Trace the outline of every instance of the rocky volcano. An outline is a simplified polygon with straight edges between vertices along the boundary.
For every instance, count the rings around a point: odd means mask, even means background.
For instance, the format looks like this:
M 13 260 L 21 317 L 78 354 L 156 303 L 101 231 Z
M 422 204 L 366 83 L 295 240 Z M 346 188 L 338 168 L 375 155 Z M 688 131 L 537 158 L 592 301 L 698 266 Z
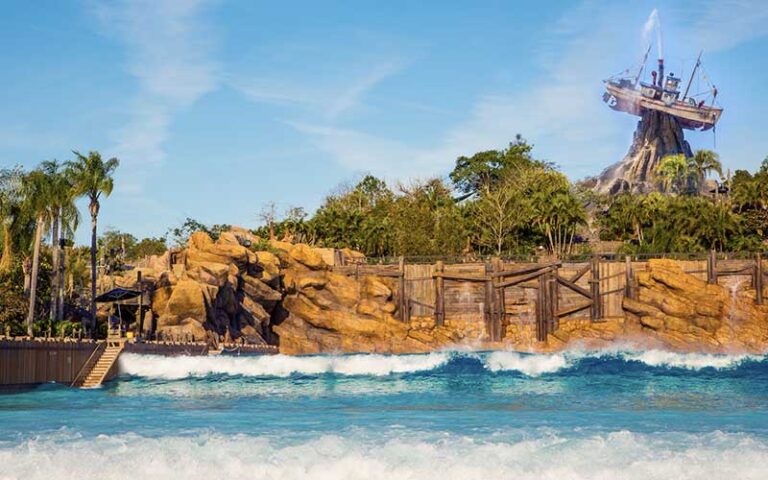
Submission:
M 655 180 L 655 170 L 661 159 L 668 155 L 673 155 L 682 153 L 688 156 L 693 156 L 690 146 L 684 137 L 683 130 L 675 117 L 658 111 L 646 110 L 642 115 L 635 132 L 632 144 L 624 159 L 610 166 L 603 171 L 596 180 L 595 190 L 603 193 L 616 194 L 624 192 L 646 193 L 659 189 Z

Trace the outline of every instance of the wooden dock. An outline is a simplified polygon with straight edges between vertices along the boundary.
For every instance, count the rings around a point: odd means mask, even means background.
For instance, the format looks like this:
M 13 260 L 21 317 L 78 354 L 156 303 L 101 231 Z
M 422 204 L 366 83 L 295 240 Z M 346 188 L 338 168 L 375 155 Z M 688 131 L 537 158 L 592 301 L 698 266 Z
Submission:
M 100 341 L 65 339 L 0 338 L 0 391 L 13 391 L 27 387 L 47 383 L 57 383 L 80 388 L 91 388 L 96 387 L 117 376 L 119 355 L 123 353 L 132 353 L 165 356 L 203 356 L 211 354 L 238 355 L 266 355 L 279 353 L 277 347 L 269 345 L 224 345 L 221 351 L 209 352 L 206 344 L 198 342 L 186 342 L 158 341 L 147 342 L 133 341 L 123 338 L 112 338 Z

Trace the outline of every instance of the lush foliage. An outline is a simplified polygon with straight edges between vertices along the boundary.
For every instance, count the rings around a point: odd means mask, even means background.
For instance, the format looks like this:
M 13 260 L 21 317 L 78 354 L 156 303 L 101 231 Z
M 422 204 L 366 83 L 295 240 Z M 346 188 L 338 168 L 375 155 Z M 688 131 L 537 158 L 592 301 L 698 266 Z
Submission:
M 278 220 L 274 205 L 268 205 L 260 215 L 264 225 L 255 231 L 263 237 L 302 241 L 329 247 L 349 247 L 377 257 L 402 256 L 415 257 L 530 253 L 541 247 L 556 255 L 565 255 L 571 252 L 587 217 L 584 202 L 567 179 L 550 164 L 532 158 L 532 146 L 519 137 L 505 149 L 484 151 L 471 156 L 458 158 L 449 183 L 437 178 L 397 185 L 393 189 L 382 180 L 368 175 L 352 186 L 344 186 L 328 197 L 312 217 L 308 217 L 303 210 L 289 209 L 283 220 Z

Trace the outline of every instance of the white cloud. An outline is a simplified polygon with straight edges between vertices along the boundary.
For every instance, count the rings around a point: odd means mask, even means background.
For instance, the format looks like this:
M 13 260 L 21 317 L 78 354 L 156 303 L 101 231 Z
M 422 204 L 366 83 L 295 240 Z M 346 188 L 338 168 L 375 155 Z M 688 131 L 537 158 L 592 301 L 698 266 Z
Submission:
M 164 147 L 174 116 L 218 86 L 218 67 L 211 57 L 212 44 L 210 31 L 201 18 L 209 2 L 201 0 L 126 0 L 115 2 L 101 2 L 94 4 L 94 10 L 105 33 L 116 37 L 126 47 L 127 71 L 137 79 L 139 87 L 131 104 L 128 123 L 114 133 L 115 144 L 109 153 L 118 157 L 130 167 L 147 167 L 163 161 L 165 157 Z M 141 193 L 141 179 L 130 178 L 118 183 L 123 193 Z M 132 169 L 123 167 L 122 173 Z

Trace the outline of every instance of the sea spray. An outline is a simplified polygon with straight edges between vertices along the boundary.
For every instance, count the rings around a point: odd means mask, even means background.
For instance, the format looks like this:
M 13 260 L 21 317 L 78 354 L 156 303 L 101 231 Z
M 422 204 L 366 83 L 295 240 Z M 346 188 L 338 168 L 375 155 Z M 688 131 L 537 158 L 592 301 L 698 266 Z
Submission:
M 373 354 L 298 356 L 276 355 L 232 357 L 226 356 L 209 357 L 202 356 L 163 357 L 147 355 L 125 354 L 120 357 L 120 372 L 130 375 L 168 379 L 178 379 L 219 374 L 235 376 L 276 377 L 287 377 L 293 375 L 318 375 L 323 374 L 383 376 L 394 374 L 415 372 L 435 369 L 449 360 L 450 354 L 446 352 L 412 355 L 385 355 Z
M 618 373 L 630 367 L 630 363 L 638 363 L 650 369 L 683 369 L 695 371 L 706 369 L 725 370 L 738 368 L 748 362 L 762 362 L 766 359 L 761 355 L 682 353 L 659 350 L 631 350 L 607 349 L 603 350 L 571 350 L 555 353 L 525 353 L 510 351 L 476 352 L 463 350 L 403 355 L 366 354 L 298 356 L 278 355 L 233 357 L 223 356 L 210 357 L 198 356 L 164 357 L 147 355 L 125 354 L 120 357 L 120 370 L 122 374 L 140 377 L 173 380 L 214 375 L 277 378 L 324 375 L 386 377 L 392 375 L 427 374 L 479 374 L 485 371 L 494 374 L 516 373 L 531 377 L 574 371 L 574 375 L 583 373 L 579 371 L 588 365 L 588 373 Z
M 539 376 L 546 373 L 552 373 L 567 367 L 569 364 L 564 354 L 523 354 L 516 352 L 499 351 L 490 353 L 485 362 L 488 369 L 493 372 L 506 371 L 516 371 L 532 377 Z
M 660 479 L 763 480 L 768 466 L 768 444 L 766 440 L 745 435 L 716 433 L 701 435 L 673 434 L 640 434 L 624 431 L 579 437 L 559 432 L 532 432 L 524 438 L 494 438 L 482 440 L 466 436 L 442 435 L 439 439 L 416 432 L 397 437 L 368 435 L 352 431 L 284 444 L 267 437 L 211 434 L 154 438 L 135 435 L 106 435 L 93 439 L 73 438 L 67 441 L 33 440 L 14 448 L 0 445 L 0 478 L 34 480 L 56 478 L 166 479 L 171 478 L 198 479 L 225 478 L 229 479 L 398 480 L 402 479 L 439 480 L 495 479 L 510 478 L 523 480 L 548 478 L 653 480 Z

